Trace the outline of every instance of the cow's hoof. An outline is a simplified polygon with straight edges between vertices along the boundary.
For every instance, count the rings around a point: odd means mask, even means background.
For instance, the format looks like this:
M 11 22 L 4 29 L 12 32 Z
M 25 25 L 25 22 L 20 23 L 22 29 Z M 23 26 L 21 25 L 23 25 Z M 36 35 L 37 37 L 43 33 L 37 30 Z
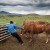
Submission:
M 22 35 L 21 33 L 20 35 Z
M 47 45 L 47 42 L 46 43 Z
M 48 38 L 46 42 L 47 44 L 48 42 Z
M 46 44 L 48 43 L 47 41 Z

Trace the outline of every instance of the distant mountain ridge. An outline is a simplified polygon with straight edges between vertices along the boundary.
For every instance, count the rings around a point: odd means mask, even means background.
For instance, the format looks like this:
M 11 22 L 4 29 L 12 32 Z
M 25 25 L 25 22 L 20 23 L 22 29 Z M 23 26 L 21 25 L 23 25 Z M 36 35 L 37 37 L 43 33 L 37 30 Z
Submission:
M 9 12 L 1 11 L 0 10 L 0 14 L 11 14 Z
M 32 13 L 32 14 L 28 14 L 28 15 L 37 16 L 40 14 Z
M 0 14 L 9 14 L 13 15 L 11 14 L 18 15 L 25 15 L 25 14 L 22 14 L 11 13 L 4 11 L 0 11 Z M 26 15 L 39 15 L 34 13 L 32 14 L 26 14 Z
M 7 15 L 11 17 L 15 17 L 15 16 L 20 17 L 24 16 L 22 17 L 27 16 L 31 16 L 29 17 L 34 16 L 34 17 L 37 16 L 41 16 L 39 17 L 46 16 L 50 16 L 50 15 L 40 15 L 35 13 L 27 14 L 21 14 L 11 13 L 4 11 L 0 11 L 0 15 Z
M 15 16 L 21 17 L 24 16 L 41 16 L 38 14 L 34 13 L 28 14 L 21 14 L 11 13 L 4 11 L 0 11 L 0 15 L 4 15 Z M 42 16 L 50 16 L 50 15 L 41 15 Z

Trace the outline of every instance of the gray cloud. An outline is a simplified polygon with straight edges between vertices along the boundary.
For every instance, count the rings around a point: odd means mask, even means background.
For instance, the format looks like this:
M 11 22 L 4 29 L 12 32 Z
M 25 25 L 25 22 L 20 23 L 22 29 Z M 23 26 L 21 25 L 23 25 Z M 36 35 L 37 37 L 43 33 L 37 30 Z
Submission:
M 13 10 L 24 11 L 31 11 L 35 9 L 31 6 L 13 6 L 15 7 L 11 6 L 1 6 L 2 10 Z
M 1 0 L 0 3 L 4 3 L 2 2 L 7 3 L 13 4 L 14 2 L 15 4 L 18 3 L 30 3 L 30 1 L 26 0 L 19 0 L 21 1 L 17 0 Z
M 19 3 L 50 3 L 50 0 L 19 0 L 21 1 L 17 0 L 1 0 L 0 3 L 11 3 L 9 4 L 16 3 L 14 4 Z
M 17 5 L 24 6 L 35 6 L 33 4 L 29 3 L 30 4 L 26 3 L 28 4 L 23 3 L 13 4 L 1 3 L 0 4 L 2 6 L 19 6 Z
M 6 11 L 12 13 L 22 13 L 20 14 L 24 13 L 27 14 L 28 13 L 32 13 L 43 14 L 50 14 L 50 0 L 19 0 L 21 1 L 17 0 L 1 0 L 0 3 L 0 11 Z M 3 2 L 4 2 L 4 3 L 3 4 Z M 44 13 L 42 13 L 42 12 L 43 12 Z M 46 13 L 47 12 L 49 13 Z
M 42 4 L 38 4 L 37 7 L 50 7 L 50 3 L 40 3 Z

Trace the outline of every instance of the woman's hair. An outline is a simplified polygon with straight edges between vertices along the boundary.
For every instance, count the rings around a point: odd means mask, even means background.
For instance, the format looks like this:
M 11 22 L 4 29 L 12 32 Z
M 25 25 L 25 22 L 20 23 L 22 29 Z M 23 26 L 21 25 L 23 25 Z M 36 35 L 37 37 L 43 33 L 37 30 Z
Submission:
M 15 22 L 11 21 L 10 20 L 10 24 L 13 24 Z

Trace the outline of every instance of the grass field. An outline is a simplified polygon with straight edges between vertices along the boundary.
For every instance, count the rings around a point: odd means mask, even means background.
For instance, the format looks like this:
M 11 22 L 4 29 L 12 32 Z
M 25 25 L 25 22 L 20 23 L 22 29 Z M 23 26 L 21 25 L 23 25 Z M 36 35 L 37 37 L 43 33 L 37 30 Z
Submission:
M 12 21 L 11 20 L 15 22 L 16 22 L 17 25 L 23 24 L 21 23 L 25 20 L 38 20 L 50 22 L 50 16 L 48 17 L 37 17 L 31 16 L 33 17 L 28 16 L 24 17 L 26 16 L 22 17 L 10 17 L 6 16 L 4 17 L 0 17 L 0 25 L 4 25 L 5 24 L 10 22 L 8 21 Z
M 45 37 L 44 39 L 45 36 L 39 37 L 41 36 L 41 33 L 37 39 L 36 38 L 34 35 L 33 40 L 29 45 L 28 40 L 28 39 L 22 36 L 21 37 L 24 42 L 24 45 L 23 46 L 19 43 L 18 42 L 14 37 L 11 37 L 6 40 L 7 41 L 0 42 L 0 50 L 50 50 L 50 38 L 49 41 L 46 45 L 45 41 Z M 32 17 L 34 16 L 29 17 L 31 16 L 27 17 L 29 16 L 23 17 L 10 17 L 4 16 L 6 17 L 0 17 L 0 27 L 1 25 L 5 25 L 5 24 L 10 22 L 8 21 L 12 21 L 11 20 L 17 23 L 15 24 L 17 25 L 21 25 L 24 20 L 38 20 L 45 21 L 50 23 L 50 16 L 48 17 Z M 20 33 L 19 32 L 19 34 L 20 34 Z

